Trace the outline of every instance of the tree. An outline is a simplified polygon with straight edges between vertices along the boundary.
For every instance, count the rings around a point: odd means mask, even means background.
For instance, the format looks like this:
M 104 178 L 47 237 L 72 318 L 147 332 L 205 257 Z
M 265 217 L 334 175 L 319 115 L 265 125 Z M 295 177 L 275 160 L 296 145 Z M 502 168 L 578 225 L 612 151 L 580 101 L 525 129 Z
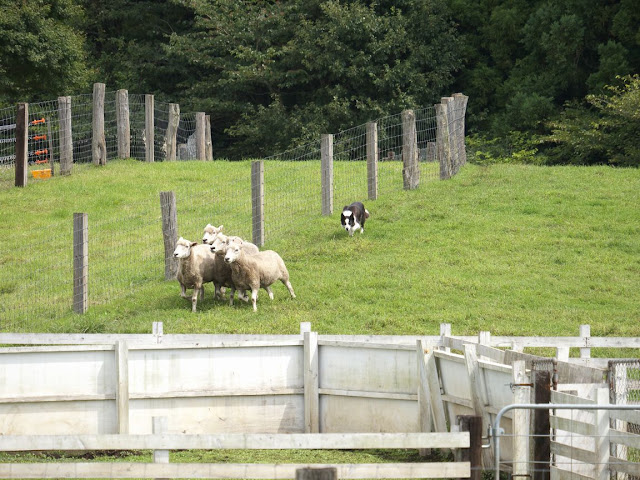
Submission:
M 37 0 L 0 0 L 0 91 L 0 104 L 13 104 L 19 101 L 49 100 L 58 96 L 71 93 L 85 86 L 89 75 L 84 47 L 84 40 L 79 26 L 84 12 L 74 4 L 72 0 L 55 0 L 51 1 Z
M 551 123 L 552 133 L 547 139 L 557 145 L 549 154 L 560 163 L 564 163 L 568 160 L 573 163 L 592 164 L 596 163 L 623 166 L 640 166 L 640 147 L 637 140 L 640 136 L 640 75 L 619 77 L 620 84 L 606 87 L 607 93 L 587 96 L 583 105 L 574 102 L 567 106 L 560 119 Z
M 193 0 L 197 29 L 189 34 L 172 36 L 171 53 L 182 62 L 187 62 L 194 74 L 183 86 L 192 98 L 202 98 L 212 118 L 219 151 L 230 157 L 257 156 L 278 152 L 298 143 L 318 138 L 321 133 L 334 132 L 412 106 L 433 104 L 452 83 L 453 74 L 458 66 L 457 51 L 459 44 L 444 1 L 415 0 L 367 2 L 360 0 L 345 1 L 329 0 L 272 1 L 268 2 L 225 0 Z

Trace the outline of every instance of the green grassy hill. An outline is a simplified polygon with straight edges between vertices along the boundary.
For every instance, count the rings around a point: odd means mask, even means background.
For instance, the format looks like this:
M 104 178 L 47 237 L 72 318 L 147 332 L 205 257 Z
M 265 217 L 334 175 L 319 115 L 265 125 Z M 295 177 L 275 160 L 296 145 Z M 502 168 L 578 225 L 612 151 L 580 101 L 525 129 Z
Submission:
M 474 334 L 487 329 L 495 335 L 577 335 L 579 324 L 591 324 L 591 335 L 640 336 L 640 170 L 593 167 L 466 166 L 450 181 L 427 180 L 415 191 L 402 191 L 401 164 L 381 165 L 380 197 L 375 201 L 366 201 L 366 183 L 352 179 L 353 164 L 336 167 L 336 195 L 334 215 L 322 216 L 319 209 L 319 162 L 279 163 L 265 166 L 267 241 L 264 247 L 278 251 L 287 263 L 297 298 L 291 300 L 283 284 L 274 285 L 274 302 L 261 290 L 256 314 L 244 303 L 232 307 L 212 299 L 210 286 L 195 315 L 190 312 L 190 302 L 179 297 L 178 282 L 164 280 L 158 191 L 177 191 L 180 235 L 199 241 L 205 223 L 224 224 L 228 233 L 250 238 L 250 197 L 237 195 L 236 186 L 246 192 L 250 162 L 186 162 L 146 164 L 129 160 L 111 162 L 105 167 L 79 166 L 71 176 L 32 183 L 24 189 L 1 189 L 0 298 L 5 331 L 100 332 L 150 332 L 152 321 L 163 321 L 165 333 L 296 333 L 306 320 L 320 333 L 365 334 L 438 334 L 440 322 L 452 323 L 453 334 Z M 49 278 L 49 271 L 67 271 L 71 258 L 71 217 L 77 211 L 89 212 L 91 309 L 84 316 L 70 312 L 69 274 Z M 342 204 L 362 199 L 371 213 L 365 234 L 350 238 L 338 224 Z

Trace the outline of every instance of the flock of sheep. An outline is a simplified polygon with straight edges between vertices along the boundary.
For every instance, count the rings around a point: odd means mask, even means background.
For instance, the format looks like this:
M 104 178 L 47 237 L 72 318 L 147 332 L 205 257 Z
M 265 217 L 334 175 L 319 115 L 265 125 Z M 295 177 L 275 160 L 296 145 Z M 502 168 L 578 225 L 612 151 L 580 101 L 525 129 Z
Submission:
M 223 226 L 215 227 L 209 224 L 204 228 L 203 243 L 191 242 L 181 237 L 178 240 L 173 254 L 178 260 L 177 279 L 181 287 L 181 297 L 192 300 L 192 312 L 196 312 L 198 297 L 204 300 L 204 283 L 212 282 L 215 287 L 215 298 L 224 299 L 224 288 L 230 288 L 230 299 L 229 304 L 233 305 L 236 289 L 239 298 L 248 303 L 249 299 L 247 292 L 251 291 L 252 310 L 257 311 L 257 297 L 259 288 L 263 288 L 268 292 L 270 299 L 274 299 L 270 286 L 279 280 L 286 286 L 292 298 L 296 297 L 289 279 L 289 274 L 284 262 L 278 253 L 272 250 L 259 251 L 257 246 L 236 236 L 227 236 L 222 233 Z M 194 289 L 191 298 L 186 294 L 186 289 Z

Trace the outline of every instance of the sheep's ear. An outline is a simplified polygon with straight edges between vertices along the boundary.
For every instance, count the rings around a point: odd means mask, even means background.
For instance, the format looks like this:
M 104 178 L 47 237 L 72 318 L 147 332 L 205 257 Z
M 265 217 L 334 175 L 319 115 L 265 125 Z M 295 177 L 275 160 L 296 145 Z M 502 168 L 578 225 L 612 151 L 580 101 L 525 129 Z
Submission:
M 218 231 L 221 232 L 223 229 L 223 225 L 221 225 L 218 227 Z
M 208 224 L 205 226 L 205 230 L 209 228 L 213 228 L 214 227 L 210 224 Z
M 197 242 L 191 242 L 190 246 L 193 247 L 197 245 Z

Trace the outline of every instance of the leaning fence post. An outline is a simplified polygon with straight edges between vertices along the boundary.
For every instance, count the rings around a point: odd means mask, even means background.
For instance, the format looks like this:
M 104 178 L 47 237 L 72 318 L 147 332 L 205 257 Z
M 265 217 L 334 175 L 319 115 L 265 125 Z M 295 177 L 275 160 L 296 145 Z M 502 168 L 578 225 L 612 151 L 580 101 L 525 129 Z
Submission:
M 329 215 L 333 213 L 333 134 L 323 134 L 321 138 L 321 189 L 322 215 Z
M 73 222 L 74 220 L 73 239 L 73 276 L 74 280 L 73 297 L 73 310 L 77 313 L 85 313 L 88 308 L 88 213 L 74 213 Z
M 174 279 L 177 271 L 177 262 L 173 255 L 175 249 L 176 241 L 178 237 L 177 217 L 176 200 L 175 193 L 171 191 L 160 192 L 160 198 L 162 218 L 162 226 L 165 257 L 165 280 L 170 280 Z
M 205 132 L 206 128 L 205 113 L 203 112 L 196 112 L 195 117 L 196 151 L 196 160 L 206 160 L 206 136 Z
M 366 144 L 367 166 L 368 192 L 368 196 L 369 200 L 376 200 L 378 197 L 378 137 L 377 122 L 370 122 L 366 124 Z
M 171 103 L 169 104 L 168 123 L 166 134 L 166 146 L 167 150 L 166 155 L 166 160 L 171 161 L 175 161 L 177 157 L 177 134 L 180 118 L 180 109 L 179 104 Z
M 255 245 L 260 246 L 264 246 L 264 166 L 263 161 L 253 161 L 251 164 L 251 188 L 252 210 L 252 240 Z
M 403 170 L 403 181 L 404 189 L 408 190 L 417 188 L 419 184 L 420 174 L 418 158 L 416 123 L 415 114 L 413 110 L 404 110 L 402 114 L 403 144 L 402 150 Z
M 154 149 L 155 139 L 154 137 L 155 133 L 154 104 L 154 95 L 150 94 L 145 94 L 145 162 L 154 162 L 155 158 L 155 147 Z
M 107 159 L 106 143 L 104 127 L 104 113 L 105 91 L 105 83 L 95 83 L 93 87 L 92 141 L 92 161 L 94 165 L 106 165 Z
M 60 152 L 60 175 L 67 175 L 71 173 L 73 162 L 73 148 L 72 131 L 71 108 L 71 96 L 66 96 L 62 97 L 58 97 L 59 132 Z
M 28 103 L 19 103 L 17 106 L 16 118 L 15 137 L 16 141 L 15 146 L 15 186 L 20 187 L 26 186 L 28 174 L 28 117 L 29 113 Z
M 117 153 L 119 159 L 131 158 L 130 139 L 130 123 L 129 106 L 128 91 L 125 89 L 121 89 L 117 91 L 116 98 L 116 105 L 117 141 Z

